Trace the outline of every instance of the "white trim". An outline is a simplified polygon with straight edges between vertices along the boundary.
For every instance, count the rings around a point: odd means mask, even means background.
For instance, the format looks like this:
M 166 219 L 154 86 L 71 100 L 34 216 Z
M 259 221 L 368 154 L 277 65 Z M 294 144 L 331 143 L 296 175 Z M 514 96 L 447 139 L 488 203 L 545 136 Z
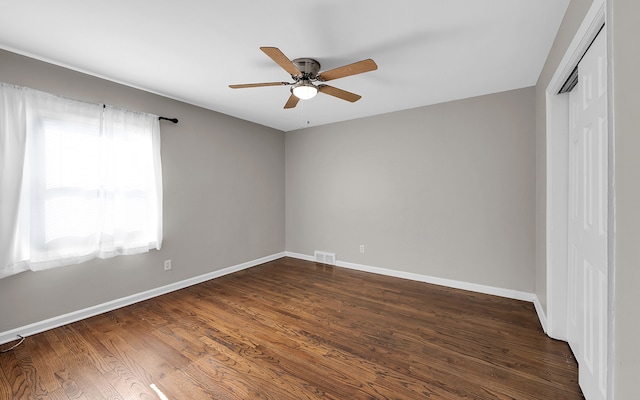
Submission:
M 599 32 L 605 21 L 605 0 L 594 0 L 583 21 L 564 55 L 546 89 L 546 226 L 545 230 L 546 242 L 547 325 L 549 337 L 567 341 L 566 317 L 566 292 L 568 283 L 567 276 L 567 235 L 568 214 L 567 203 L 568 191 L 566 185 L 568 170 L 568 141 L 569 113 L 568 96 L 556 95 Z
M 288 257 L 315 262 L 314 256 L 290 252 L 282 252 L 229 267 L 160 287 L 59 316 L 0 333 L 0 345 L 19 339 L 19 335 L 25 337 L 104 313 L 194 285 L 284 257 Z M 544 330 L 546 331 L 546 320 L 539 301 L 536 295 L 531 293 L 441 278 L 347 262 L 337 261 L 336 266 L 362 271 L 454 288 L 530 302 L 534 304 Z
M 342 261 L 336 261 L 335 265 L 340 267 L 394 277 L 433 284 L 443 286 L 497 296 L 513 299 L 526 301 L 535 303 L 538 297 L 533 293 L 495 287 L 460 281 L 401 271 L 370 266 Z M 296 258 L 308 261 L 315 261 L 314 257 L 297 253 L 287 252 L 284 254 L 288 257 Z
M 567 341 L 566 324 L 567 318 L 568 256 L 568 194 L 569 114 L 569 94 L 558 95 L 546 93 L 546 125 L 547 129 L 546 142 L 546 268 L 546 281 L 548 328 L 546 332 L 551 338 Z
M 550 146 L 559 143 L 552 138 L 564 135 L 568 137 L 569 121 L 567 114 L 568 100 L 556 95 L 569 74 L 577 64 L 599 32 L 603 24 L 610 23 L 607 7 L 608 0 L 594 0 L 546 89 L 547 119 L 546 124 L 547 130 L 546 134 L 547 144 L 546 162 L 547 172 L 546 236 L 547 314 L 548 335 L 553 338 L 567 340 L 566 313 L 567 303 L 566 292 L 568 283 L 567 276 L 567 264 L 560 261 L 567 259 L 568 248 L 558 244 L 554 247 L 553 235 L 554 225 L 567 224 L 568 218 L 568 210 L 559 213 L 560 207 L 553 201 L 560 202 L 562 197 L 552 188 L 556 187 L 549 178 L 556 173 L 558 164 L 568 162 L 568 150 L 563 159 L 558 157 L 558 150 Z M 613 145 L 609 145 L 609 210 L 608 249 L 609 253 L 608 300 L 608 334 L 607 393 L 605 398 L 613 399 L 615 395 L 614 391 L 615 359 L 615 337 L 612 333 L 613 327 L 613 307 L 611 303 L 615 289 L 612 276 L 614 230 L 613 205 L 612 197 L 615 195 L 613 186 L 612 171 Z M 612 95 L 611 48 L 607 53 L 608 69 L 608 114 L 612 112 Z M 612 118 L 608 118 L 609 122 L 609 141 L 613 144 Z M 612 31 L 610 26 L 602 32 L 607 35 Z M 555 160 L 551 159 L 550 154 L 555 155 Z
M 537 295 L 534 295 L 534 298 L 533 303 L 540 322 L 542 327 L 543 331 L 548 334 L 548 330 L 547 317 L 546 317 L 544 309 L 541 304 Z
M 547 88 L 547 93 L 557 94 L 567 79 L 599 32 L 605 21 L 605 0 L 594 0 L 582 23 L 557 68 Z
M 285 256 L 288 257 L 299 259 L 307 261 L 315 262 L 316 261 L 314 257 L 312 256 L 299 253 L 287 252 L 285 252 Z
M 284 257 L 286 253 L 282 252 L 272 255 L 249 261 L 188 279 L 104 303 L 31 324 L 4 332 L 0 332 L 0 344 L 7 343 L 19 339 L 19 335 L 25 337 L 81 320 L 133 304 L 194 285 L 200 283 L 249 268 Z

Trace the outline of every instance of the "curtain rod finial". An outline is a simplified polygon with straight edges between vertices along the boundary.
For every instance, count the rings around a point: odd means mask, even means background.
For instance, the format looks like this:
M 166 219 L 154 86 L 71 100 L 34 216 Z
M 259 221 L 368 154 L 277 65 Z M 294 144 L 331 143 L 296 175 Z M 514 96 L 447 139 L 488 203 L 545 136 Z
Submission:
M 159 119 L 160 120 L 166 120 L 174 123 L 175 124 L 179 123 L 177 118 L 169 118 L 160 116 Z

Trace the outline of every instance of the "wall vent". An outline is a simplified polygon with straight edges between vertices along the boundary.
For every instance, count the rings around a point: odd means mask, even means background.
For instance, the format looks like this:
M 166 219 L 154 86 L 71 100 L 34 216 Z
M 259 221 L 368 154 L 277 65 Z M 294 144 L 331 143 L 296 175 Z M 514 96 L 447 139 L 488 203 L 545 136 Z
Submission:
M 332 265 L 335 265 L 336 260 L 336 256 L 335 253 L 331 253 L 322 251 L 314 251 L 314 253 L 315 261 L 321 263 Z

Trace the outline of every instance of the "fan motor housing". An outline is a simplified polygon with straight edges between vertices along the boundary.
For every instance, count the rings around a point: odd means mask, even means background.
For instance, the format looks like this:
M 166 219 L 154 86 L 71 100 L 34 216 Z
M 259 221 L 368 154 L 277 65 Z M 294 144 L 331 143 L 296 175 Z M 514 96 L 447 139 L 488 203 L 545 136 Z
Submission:
M 303 78 L 315 79 L 317 75 L 320 70 L 320 64 L 317 60 L 309 58 L 298 58 L 291 61 L 303 74 Z

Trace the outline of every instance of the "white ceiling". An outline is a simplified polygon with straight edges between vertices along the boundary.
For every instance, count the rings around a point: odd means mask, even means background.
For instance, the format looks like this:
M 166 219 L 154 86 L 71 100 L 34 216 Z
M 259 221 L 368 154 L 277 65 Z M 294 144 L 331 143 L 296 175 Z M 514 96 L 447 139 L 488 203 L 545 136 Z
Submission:
M 384 113 L 535 85 L 570 0 L 297 0 L 129 0 L 93 1 L 83 0 L 0 0 L 0 48 L 22 54 L 285 131 Z M 289 96 L 289 87 L 281 86 L 230 90 L 228 84 L 282 81 L 292 81 L 287 73 L 258 49 L 262 46 L 275 46 L 290 58 L 310 57 L 319 60 L 323 71 L 368 58 L 374 59 L 379 67 L 376 71 L 332 81 L 331 85 L 364 96 L 353 104 L 322 93 L 290 110 L 282 109 Z

